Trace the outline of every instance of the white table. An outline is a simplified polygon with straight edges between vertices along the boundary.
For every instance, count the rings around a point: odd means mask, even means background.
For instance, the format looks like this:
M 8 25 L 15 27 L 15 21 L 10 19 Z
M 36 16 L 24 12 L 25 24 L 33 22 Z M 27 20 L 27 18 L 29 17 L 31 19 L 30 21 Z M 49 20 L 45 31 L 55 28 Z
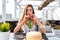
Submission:
M 50 36 L 52 35 L 46 37 L 50 40 L 60 40 L 60 38 L 59 38 L 55 36 Z M 17 40 L 15 39 L 14 38 L 14 33 L 10 33 L 10 35 L 9 40 Z M 48 32 L 47 35 L 49 35 Z

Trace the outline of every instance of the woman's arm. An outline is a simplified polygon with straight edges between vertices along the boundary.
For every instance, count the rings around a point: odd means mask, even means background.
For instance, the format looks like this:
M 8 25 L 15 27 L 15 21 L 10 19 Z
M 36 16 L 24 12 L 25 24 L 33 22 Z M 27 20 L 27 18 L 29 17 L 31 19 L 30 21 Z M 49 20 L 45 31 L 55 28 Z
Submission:
M 20 29 L 23 24 L 24 24 L 25 20 L 24 20 L 21 22 L 19 21 L 17 26 L 15 27 L 14 32 L 15 33 L 17 33 Z
M 41 22 L 35 15 L 33 18 L 36 22 L 38 26 L 39 25 L 41 32 L 46 33 L 46 31 Z
M 17 33 L 20 29 L 23 24 L 24 26 L 24 23 L 28 20 L 29 16 L 27 15 L 25 15 L 22 21 L 19 21 L 17 26 L 15 27 L 14 32 L 15 33 Z

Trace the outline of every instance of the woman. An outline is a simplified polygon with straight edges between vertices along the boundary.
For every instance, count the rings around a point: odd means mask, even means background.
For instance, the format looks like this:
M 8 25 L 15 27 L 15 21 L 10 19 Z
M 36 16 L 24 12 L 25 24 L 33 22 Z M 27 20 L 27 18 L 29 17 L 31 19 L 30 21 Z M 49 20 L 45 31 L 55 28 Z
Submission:
M 31 4 L 27 4 L 29 5 L 26 5 L 24 12 L 21 19 L 19 21 L 17 26 L 15 27 L 14 32 L 15 33 L 16 33 L 23 27 L 25 28 L 23 29 L 27 32 L 33 30 L 31 31 L 35 31 L 36 25 L 38 25 L 41 31 L 41 32 L 45 34 L 46 33 L 45 29 L 41 23 L 41 22 L 35 15 L 35 13 L 32 5 Z M 29 20 L 31 21 L 33 26 L 32 27 L 29 31 L 28 23 L 28 19 Z

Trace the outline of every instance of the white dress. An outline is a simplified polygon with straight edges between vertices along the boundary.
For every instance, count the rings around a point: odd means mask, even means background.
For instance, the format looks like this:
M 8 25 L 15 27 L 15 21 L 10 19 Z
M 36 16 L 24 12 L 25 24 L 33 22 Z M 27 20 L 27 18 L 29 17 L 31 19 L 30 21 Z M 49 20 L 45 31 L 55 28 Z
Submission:
M 26 33 L 32 31 L 36 31 L 37 30 L 37 26 L 35 25 L 34 24 L 30 30 L 28 26 L 29 25 L 24 24 L 24 32 Z M 40 31 L 39 26 L 38 28 L 39 33 Z

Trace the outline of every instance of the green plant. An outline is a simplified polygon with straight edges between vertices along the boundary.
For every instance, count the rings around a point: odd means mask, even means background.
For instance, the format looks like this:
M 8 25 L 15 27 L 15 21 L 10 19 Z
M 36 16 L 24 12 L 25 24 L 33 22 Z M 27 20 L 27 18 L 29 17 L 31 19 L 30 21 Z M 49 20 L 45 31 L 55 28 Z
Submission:
M 60 25 L 56 25 L 55 24 L 54 29 L 56 29 L 60 30 Z
M 0 22 L 0 27 L 1 27 L 1 23 Z M 1 31 L 1 28 L 0 29 Z
M 8 32 L 10 29 L 10 24 L 6 22 L 1 24 L 0 25 L 0 31 L 3 32 Z
M 50 26 L 50 24 L 48 20 L 45 24 L 46 26 Z

